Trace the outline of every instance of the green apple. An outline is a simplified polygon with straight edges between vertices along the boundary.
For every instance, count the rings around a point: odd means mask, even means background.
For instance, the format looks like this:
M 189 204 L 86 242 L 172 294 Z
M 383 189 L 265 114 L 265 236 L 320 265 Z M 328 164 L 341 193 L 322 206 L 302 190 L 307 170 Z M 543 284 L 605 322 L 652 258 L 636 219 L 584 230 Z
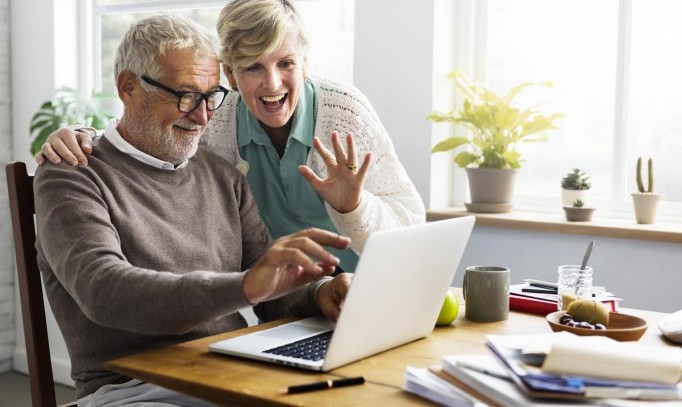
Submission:
M 458 300 L 456 295 L 452 292 L 447 292 L 444 302 L 436 322 L 436 326 L 442 326 L 449 325 L 457 318 L 458 312 Z

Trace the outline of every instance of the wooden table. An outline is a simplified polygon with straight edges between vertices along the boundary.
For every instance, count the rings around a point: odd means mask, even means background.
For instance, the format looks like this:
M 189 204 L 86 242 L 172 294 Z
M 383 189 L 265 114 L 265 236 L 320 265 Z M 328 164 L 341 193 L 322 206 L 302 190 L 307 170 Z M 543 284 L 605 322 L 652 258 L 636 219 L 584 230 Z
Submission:
M 291 321 L 283 320 L 140 353 L 108 362 L 105 366 L 110 370 L 223 405 L 271 406 L 288 405 L 319 406 L 344 406 L 353 405 L 382 406 L 433 405 L 427 401 L 402 391 L 406 366 L 427 367 L 440 364 L 442 355 L 459 354 L 489 354 L 485 344 L 487 334 L 505 334 L 516 335 L 552 332 L 543 316 L 510 311 L 509 320 L 492 323 L 473 323 L 464 318 L 464 309 L 461 292 L 457 290 L 460 301 L 460 313 L 454 324 L 446 327 L 438 327 L 427 337 L 351 364 L 335 369 L 328 373 L 317 373 L 210 353 L 207 347 L 209 343 Z M 280 390 L 291 385 L 363 374 L 368 381 L 363 385 L 294 395 L 281 394 Z M 673 346 L 661 336 L 656 323 L 666 314 L 654 312 L 625 309 L 620 312 L 641 316 L 649 322 L 649 327 L 640 342 L 661 346 Z M 380 332 L 358 332 L 358 335 L 380 335 Z

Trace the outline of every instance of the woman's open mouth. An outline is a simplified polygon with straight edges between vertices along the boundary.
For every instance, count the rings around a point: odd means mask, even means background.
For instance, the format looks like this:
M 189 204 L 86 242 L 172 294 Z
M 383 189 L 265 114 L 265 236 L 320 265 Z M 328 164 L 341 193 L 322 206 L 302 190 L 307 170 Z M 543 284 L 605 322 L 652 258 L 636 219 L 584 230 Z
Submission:
M 270 96 L 262 96 L 258 98 L 264 106 L 268 109 L 277 109 L 283 105 L 288 97 L 288 93 L 278 95 Z

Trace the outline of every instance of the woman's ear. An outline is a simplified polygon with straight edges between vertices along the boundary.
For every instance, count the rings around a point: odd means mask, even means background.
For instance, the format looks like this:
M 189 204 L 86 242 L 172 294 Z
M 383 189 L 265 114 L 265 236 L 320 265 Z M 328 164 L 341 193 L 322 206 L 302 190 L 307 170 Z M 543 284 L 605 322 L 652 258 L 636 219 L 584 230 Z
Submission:
M 234 76 L 233 69 L 229 66 L 225 64 L 223 64 L 223 71 L 225 75 L 226 76 L 231 89 L 235 91 L 238 91 L 236 80 Z
M 119 97 L 125 106 L 133 99 L 134 95 L 139 89 L 139 83 L 136 75 L 131 72 L 126 70 L 120 73 L 117 78 L 117 89 Z

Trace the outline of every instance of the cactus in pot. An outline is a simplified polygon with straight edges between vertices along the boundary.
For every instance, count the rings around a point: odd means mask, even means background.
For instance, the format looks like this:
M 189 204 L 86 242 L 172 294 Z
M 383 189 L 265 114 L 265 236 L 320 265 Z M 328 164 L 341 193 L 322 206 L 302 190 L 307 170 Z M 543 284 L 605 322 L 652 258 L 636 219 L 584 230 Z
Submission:
M 636 173 L 636 180 L 639 192 L 642 193 L 653 193 L 653 186 L 654 182 L 653 177 L 653 162 L 651 158 L 649 158 L 648 163 L 648 188 L 645 190 L 642 179 L 642 159 L 643 158 L 639 157 L 637 162 Z
M 649 157 L 648 164 L 648 180 L 647 187 L 644 186 L 642 174 L 642 159 L 640 156 L 637 161 L 636 170 L 636 180 L 638 192 L 632 193 L 635 215 L 637 223 L 642 224 L 653 224 L 655 220 L 656 212 L 660 196 L 659 194 L 653 192 L 654 181 L 653 172 L 653 160 Z

